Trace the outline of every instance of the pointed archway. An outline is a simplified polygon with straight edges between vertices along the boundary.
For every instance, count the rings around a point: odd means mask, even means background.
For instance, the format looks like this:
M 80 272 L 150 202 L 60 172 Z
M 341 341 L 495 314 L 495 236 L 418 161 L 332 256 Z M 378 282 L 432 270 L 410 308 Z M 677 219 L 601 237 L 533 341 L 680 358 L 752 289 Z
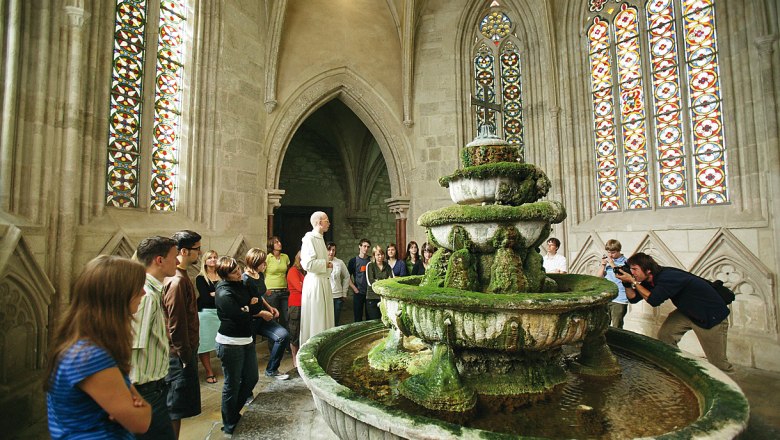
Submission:
M 408 183 L 404 171 L 411 169 L 411 155 L 401 116 L 393 111 L 381 95 L 364 80 L 348 68 L 339 68 L 324 72 L 301 86 L 278 110 L 279 116 L 271 125 L 267 142 L 270 146 L 267 165 L 267 186 L 269 194 L 268 214 L 273 216 L 273 209 L 291 200 L 285 194 L 280 197 L 283 168 L 287 160 L 289 149 L 297 145 L 293 140 L 298 136 L 309 137 L 308 142 L 317 142 L 312 137 L 330 137 L 335 156 L 330 162 L 342 164 L 338 173 L 342 176 L 345 198 L 344 221 L 351 231 L 349 237 L 360 237 L 360 233 L 377 217 L 381 217 L 376 209 L 377 188 L 385 172 L 389 189 L 379 201 L 385 214 L 391 211 L 395 216 L 395 224 L 391 228 L 400 248 L 404 247 L 406 215 L 409 199 Z M 352 126 L 354 130 L 346 128 L 340 136 L 318 128 L 328 124 L 329 117 Z M 343 134 L 349 132 L 351 139 L 347 143 Z M 399 231 L 404 232 L 402 237 L 397 236 Z M 269 219 L 269 231 L 273 225 Z M 361 135 L 354 139 L 355 132 Z

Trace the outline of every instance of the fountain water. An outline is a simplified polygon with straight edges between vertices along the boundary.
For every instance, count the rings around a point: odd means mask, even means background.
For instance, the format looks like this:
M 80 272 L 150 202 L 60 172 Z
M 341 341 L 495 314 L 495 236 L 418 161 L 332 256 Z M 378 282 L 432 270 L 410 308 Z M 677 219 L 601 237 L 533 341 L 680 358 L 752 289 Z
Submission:
M 376 406 L 349 392 L 324 374 L 323 369 L 346 343 L 380 332 L 387 335 L 368 352 L 368 362 L 373 369 L 390 372 L 403 370 L 405 378 L 396 386 L 401 395 L 431 412 L 452 415 L 474 415 L 478 406 L 492 411 L 526 406 L 546 399 L 564 386 L 573 372 L 580 377 L 619 377 L 621 366 L 607 343 L 608 304 L 616 295 L 616 285 L 600 278 L 578 275 L 545 275 L 537 248 L 548 237 L 551 225 L 565 220 L 565 208 L 557 201 L 537 201 L 546 195 L 551 182 L 539 168 L 519 161 L 518 149 L 492 136 L 482 136 L 465 147 L 462 156 L 464 168 L 439 180 L 457 204 L 423 214 L 417 222 L 427 228 L 429 240 L 439 246 L 424 276 L 378 281 L 373 288 L 381 296 L 382 328 L 377 324 L 357 324 L 329 331 L 304 346 L 299 356 L 302 374 L 326 420 L 333 420 L 331 427 L 341 436 L 361 438 L 360 429 L 388 431 L 401 438 L 481 435 L 482 431 L 447 425 L 420 415 L 398 415 L 393 409 Z M 674 371 L 697 371 L 705 376 L 696 380 L 698 394 L 702 413 L 698 421 L 688 426 L 700 435 L 702 422 L 708 430 L 732 436 L 741 431 L 747 422 L 747 403 L 736 385 L 713 367 L 682 358 L 671 349 L 641 336 L 620 337 L 624 332 L 615 332 L 613 343 Z M 422 362 L 418 351 L 410 350 L 404 342 L 414 337 L 429 347 Z M 722 420 L 707 420 L 708 412 L 721 405 L 732 405 Z M 577 349 L 577 353 L 564 359 L 564 347 Z M 658 359 L 654 352 L 674 353 Z M 622 347 L 620 341 L 641 340 Z

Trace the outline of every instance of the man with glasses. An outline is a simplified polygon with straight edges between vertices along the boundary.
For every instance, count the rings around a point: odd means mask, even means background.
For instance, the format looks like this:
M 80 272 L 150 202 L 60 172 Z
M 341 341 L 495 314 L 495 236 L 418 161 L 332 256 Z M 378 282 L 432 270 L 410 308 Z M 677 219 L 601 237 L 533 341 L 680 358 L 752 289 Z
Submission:
M 359 244 L 359 254 L 348 261 L 348 270 L 353 280 L 351 284 L 354 293 L 353 300 L 353 304 L 354 322 L 358 322 L 363 321 L 364 312 L 366 303 L 366 294 L 368 285 L 366 275 L 366 268 L 370 260 L 368 253 L 371 245 L 369 239 L 363 238 Z
M 174 234 L 172 238 L 176 243 L 178 253 L 176 274 L 165 279 L 165 288 L 163 298 L 163 306 L 166 316 L 170 346 L 169 371 L 166 379 L 169 389 L 167 403 L 175 434 L 179 437 L 181 419 L 195 416 L 201 413 L 201 401 L 197 357 L 197 351 L 199 343 L 199 324 L 196 301 L 197 297 L 195 287 L 188 276 L 187 269 L 198 262 L 201 249 L 201 236 L 194 231 L 184 230 Z

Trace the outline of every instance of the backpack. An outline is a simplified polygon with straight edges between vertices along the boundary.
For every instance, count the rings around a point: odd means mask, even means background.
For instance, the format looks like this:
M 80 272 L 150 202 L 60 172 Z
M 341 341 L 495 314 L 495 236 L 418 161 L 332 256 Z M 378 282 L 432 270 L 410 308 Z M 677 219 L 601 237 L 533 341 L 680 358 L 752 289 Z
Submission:
M 719 280 L 713 281 L 708 281 L 710 285 L 714 288 L 727 305 L 732 303 L 735 299 L 735 293 L 730 289 L 724 285 L 723 281 Z

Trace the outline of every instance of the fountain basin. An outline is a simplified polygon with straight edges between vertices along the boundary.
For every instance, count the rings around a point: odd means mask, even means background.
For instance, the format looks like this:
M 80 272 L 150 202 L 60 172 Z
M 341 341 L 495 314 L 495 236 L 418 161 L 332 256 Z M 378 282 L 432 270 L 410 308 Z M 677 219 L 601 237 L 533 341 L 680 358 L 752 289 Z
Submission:
M 550 182 L 546 175 L 537 167 L 531 164 L 523 163 L 508 163 L 491 163 L 468 167 L 461 169 L 449 176 L 443 177 L 439 181 L 442 186 L 449 188 L 451 198 L 455 203 L 463 205 L 468 204 L 495 203 L 506 205 L 519 205 L 533 202 L 546 195 L 550 187 Z
M 559 223 L 566 218 L 565 208 L 557 201 L 543 201 L 516 206 L 491 205 L 487 206 L 455 205 L 427 212 L 419 218 L 418 224 L 429 229 L 431 238 L 437 246 L 452 250 L 461 249 L 460 235 L 453 232 L 456 227 L 463 230 L 468 234 L 469 250 L 473 252 L 486 253 L 493 253 L 501 243 L 499 236 L 509 228 L 515 231 L 513 235 L 518 242 L 516 245 L 521 248 L 531 248 L 539 245 L 548 233 L 551 223 Z
M 454 347 L 488 349 L 508 352 L 545 350 L 582 341 L 587 335 L 604 331 L 607 325 L 606 306 L 616 295 L 615 283 L 600 278 L 574 275 L 552 275 L 562 293 L 536 293 L 494 294 L 443 288 L 427 288 L 418 286 L 420 276 L 378 281 L 372 288 L 381 296 L 384 310 L 383 320 L 406 336 L 416 336 L 428 342 L 446 342 Z M 445 334 L 445 328 L 450 328 L 449 335 Z
M 334 433 L 343 439 L 381 438 L 386 439 L 449 439 L 518 438 L 518 436 L 466 427 L 425 416 L 413 414 L 389 407 L 360 395 L 335 381 L 326 371 L 331 360 L 339 350 L 355 341 L 376 333 L 386 333 L 387 329 L 377 320 L 333 328 L 314 337 L 302 346 L 298 356 L 301 375 L 312 393 L 316 406 Z M 653 339 L 630 332 L 611 329 L 605 334 L 611 347 L 630 352 L 667 370 L 687 383 L 698 398 L 701 416 L 692 423 L 654 438 L 678 438 L 727 439 L 734 438 L 745 429 L 749 415 L 748 403 L 738 386 L 726 375 L 710 364 Z

